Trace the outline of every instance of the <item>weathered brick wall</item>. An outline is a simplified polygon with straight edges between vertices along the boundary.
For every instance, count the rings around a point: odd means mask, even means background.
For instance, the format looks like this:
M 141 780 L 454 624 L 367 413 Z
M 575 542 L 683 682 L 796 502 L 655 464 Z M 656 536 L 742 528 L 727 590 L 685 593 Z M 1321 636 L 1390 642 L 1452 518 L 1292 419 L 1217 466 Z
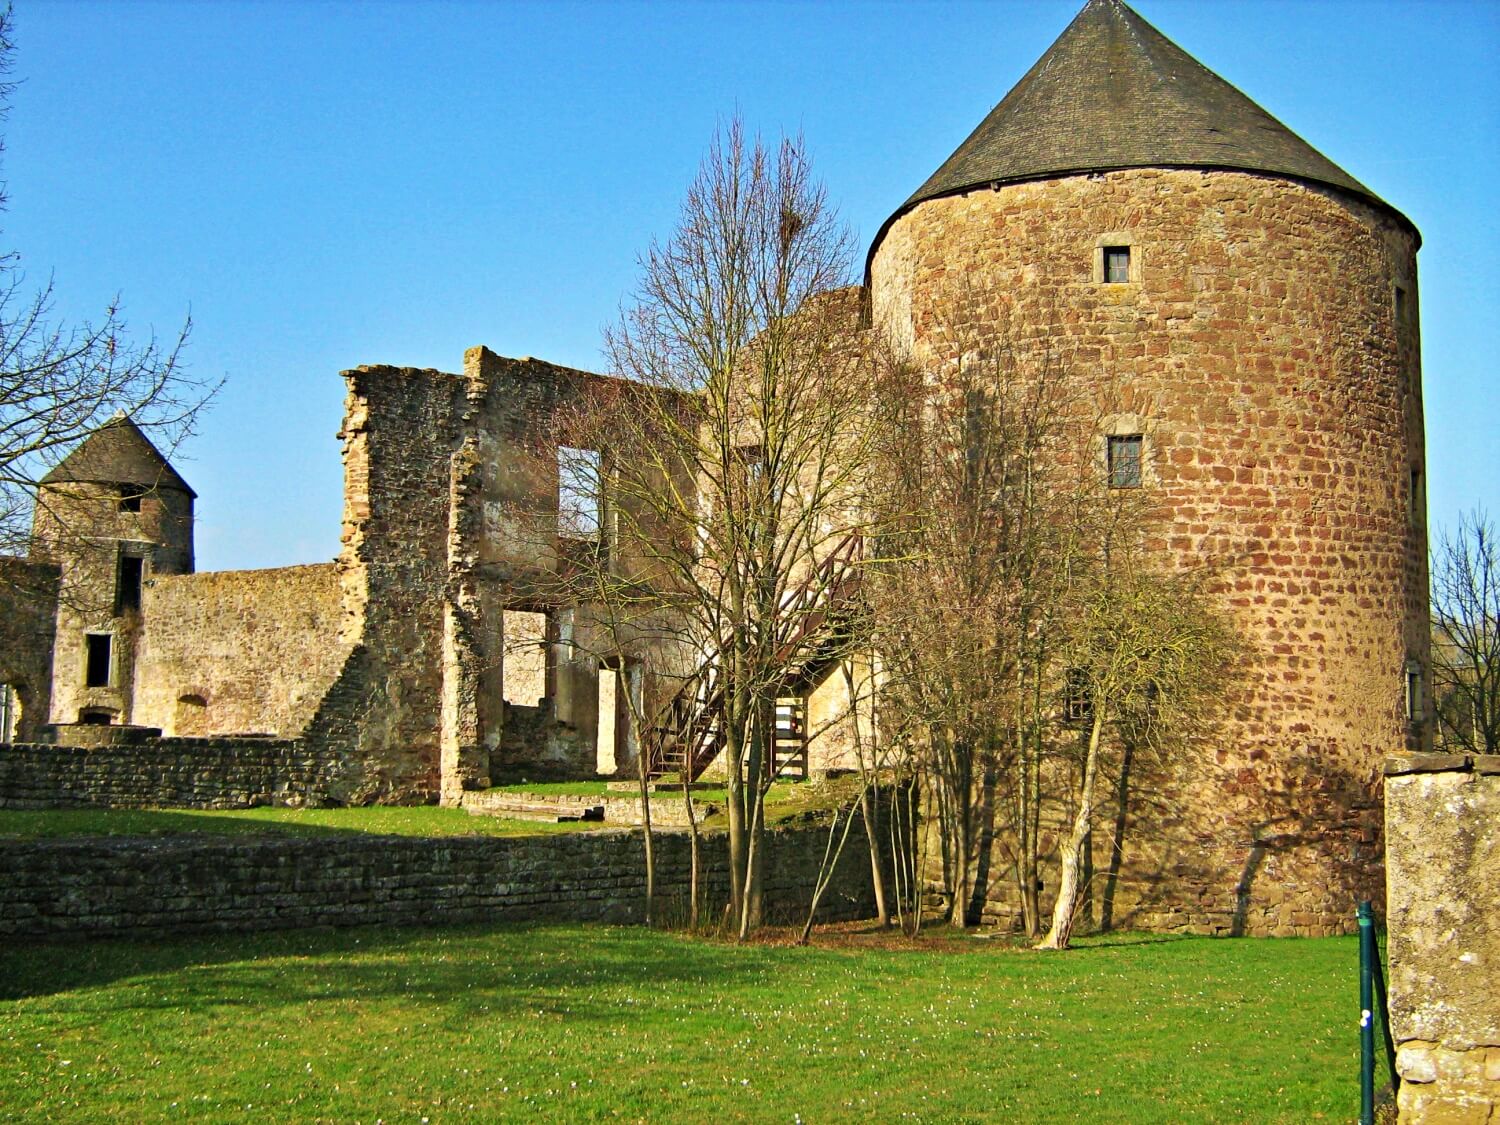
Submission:
M 1385 213 L 1342 195 L 1288 181 L 1239 173 L 1144 169 L 1018 184 L 925 202 L 896 221 L 876 250 L 871 269 L 873 318 L 926 364 L 951 363 L 969 348 L 1012 349 L 1019 378 L 1052 371 L 1080 394 L 1075 436 L 1095 443 L 1101 457 L 1107 426 L 1146 434 L 1148 538 L 1168 566 L 1215 565 L 1222 575 L 1218 597 L 1254 650 L 1238 690 L 1226 703 L 1216 751 L 1151 793 L 1138 786 L 1121 877 L 1128 887 L 1161 889 L 1152 896 L 1186 923 L 1258 933 L 1346 930 L 1350 901 L 1379 896 L 1378 775 L 1385 754 L 1422 740 L 1402 715 L 1405 662 L 1427 662 L 1424 505 L 1408 503 L 1410 474 L 1423 466 L 1414 237 Z M 1134 282 L 1104 286 L 1093 277 L 1100 243 L 1131 244 Z M 1404 323 L 1396 323 L 1394 288 L 1406 292 Z
M 1385 789 L 1389 996 L 1392 1033 L 1398 1044 L 1397 1064 L 1402 1081 L 1398 1102 L 1401 1121 L 1419 1125 L 1500 1120 L 1500 756 L 1425 754 L 1395 757 L 1388 762 Z
M 147 739 L 115 745 L 88 747 L 27 744 L 0 745 L 0 808 L 117 807 L 245 808 L 260 805 L 321 805 L 338 795 L 342 765 L 296 741 L 254 738 L 176 739 Z
M 51 693 L 50 689 L 59 574 L 56 565 L 0 556 L 0 685 L 10 684 L 19 701 L 20 713 L 13 737 L 20 739 L 35 738 L 49 719 Z
M 305 728 L 347 659 L 351 646 L 339 640 L 342 612 L 339 576 L 333 563 L 252 571 L 230 571 L 153 577 L 143 592 L 143 634 L 137 651 L 133 722 L 175 734 L 198 736 L 237 733 L 263 733 L 295 738 Z
M 42 937 L 127 935 L 290 928 L 319 925 L 400 924 L 538 920 L 631 922 L 641 920 L 644 895 L 643 841 L 639 832 L 605 831 L 538 837 L 433 839 L 365 836 L 223 841 L 178 838 L 0 843 L 0 935 Z M 774 829 L 768 833 L 766 900 L 768 921 L 802 920 L 822 855 L 826 829 Z M 852 834 L 820 907 L 823 920 L 870 917 L 874 912 L 866 845 Z M 658 911 L 670 919 L 685 914 L 690 851 L 685 833 L 663 833 L 656 834 Z M 703 839 L 704 900 L 716 918 L 729 888 L 725 836 L 716 834 Z

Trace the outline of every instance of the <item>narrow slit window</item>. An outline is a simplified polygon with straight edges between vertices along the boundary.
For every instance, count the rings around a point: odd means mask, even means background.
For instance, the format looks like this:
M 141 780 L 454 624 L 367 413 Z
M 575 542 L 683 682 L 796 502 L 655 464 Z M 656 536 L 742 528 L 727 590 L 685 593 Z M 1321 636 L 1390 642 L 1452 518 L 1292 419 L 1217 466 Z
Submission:
M 1420 469 L 1414 467 L 1409 471 L 1408 494 L 1408 512 L 1412 523 L 1420 523 L 1423 510 L 1422 473 Z
M 109 687 L 111 680 L 112 652 L 112 634 L 86 633 L 85 687 Z
M 1420 723 L 1424 717 L 1423 698 L 1423 676 L 1420 664 L 1413 662 L 1407 664 L 1405 672 L 1405 711 L 1407 719 L 1413 723 Z
M 1103 250 L 1103 275 L 1105 283 L 1122 284 L 1130 282 L 1130 248 L 1126 246 L 1105 246 Z
M 599 451 L 560 446 L 558 450 L 559 504 L 558 534 L 563 538 L 592 541 L 599 539 L 603 522 L 601 460 Z
M 1397 326 L 1404 326 L 1407 314 L 1407 290 L 1402 286 L 1397 284 L 1394 288 L 1393 304 L 1394 308 L 1394 318 Z
M 144 564 L 144 559 L 138 556 L 125 555 L 120 557 L 116 596 L 116 616 L 139 609 L 141 605 Z
M 1110 488 L 1140 488 L 1143 482 L 1142 469 L 1143 435 L 1110 435 L 1107 440 L 1107 468 Z

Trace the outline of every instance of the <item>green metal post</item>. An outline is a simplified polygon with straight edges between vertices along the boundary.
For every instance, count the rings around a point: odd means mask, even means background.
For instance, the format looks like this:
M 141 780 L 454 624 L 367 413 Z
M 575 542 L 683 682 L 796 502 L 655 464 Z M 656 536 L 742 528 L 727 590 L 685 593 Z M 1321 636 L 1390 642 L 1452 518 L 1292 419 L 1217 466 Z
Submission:
M 1360 1092 L 1361 1098 L 1360 1125 L 1374 1125 L 1374 1048 L 1373 975 L 1375 959 L 1377 955 L 1372 910 L 1369 902 L 1360 902 L 1357 911 L 1360 959 L 1359 995 L 1360 1009 Z

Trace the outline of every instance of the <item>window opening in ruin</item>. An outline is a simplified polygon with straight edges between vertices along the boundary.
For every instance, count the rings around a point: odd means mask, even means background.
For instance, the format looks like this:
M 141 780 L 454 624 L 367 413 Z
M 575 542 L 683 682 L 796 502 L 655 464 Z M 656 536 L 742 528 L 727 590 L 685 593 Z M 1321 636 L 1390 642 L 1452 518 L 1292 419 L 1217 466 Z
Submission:
M 1422 474 L 1420 469 L 1415 467 L 1410 470 L 1408 488 L 1408 513 L 1412 522 L 1416 524 L 1420 522 L 1423 509 L 1422 498 Z
M 558 448 L 559 504 L 558 535 L 564 538 L 594 541 L 599 539 L 603 522 L 601 457 L 598 451 L 563 446 Z
M 1399 284 L 1394 287 L 1393 300 L 1395 321 L 1398 326 L 1404 326 L 1407 315 L 1407 290 Z
M 78 719 L 79 723 L 85 725 L 112 725 L 114 718 L 114 713 L 108 710 L 102 709 L 87 708 L 80 711 Z
M 546 613 L 508 609 L 503 612 L 503 645 L 502 692 L 504 700 L 514 706 L 538 707 L 548 695 L 548 665 L 549 631 Z
M 85 687 L 109 687 L 111 682 L 112 658 L 112 635 L 107 633 L 88 633 L 86 636 Z
M 1104 282 L 1112 284 L 1124 284 L 1130 282 L 1130 248 L 1126 246 L 1105 246 L 1103 250 L 1103 270 Z
M 1142 486 L 1142 464 L 1143 434 L 1109 436 L 1107 440 L 1107 468 L 1110 488 L 1138 488 Z
M 144 560 L 141 556 L 122 555 L 119 560 L 119 564 L 116 589 L 116 599 L 115 612 L 116 616 L 140 609 L 144 568 Z
M 126 495 L 121 497 L 118 507 L 120 512 L 130 512 L 139 513 L 142 509 L 142 499 L 141 494 Z
M 1069 723 L 1083 723 L 1092 719 L 1093 707 L 1087 670 L 1079 668 L 1067 670 L 1063 701 L 1063 719 Z
M 620 676 L 618 667 L 605 662 L 600 666 L 598 680 L 598 711 L 596 746 L 596 774 L 607 776 L 615 774 L 621 765 L 619 739 L 627 723 L 621 721 L 625 702 L 618 689 Z
M 1415 661 L 1407 662 L 1405 673 L 1405 695 L 1404 708 L 1406 717 L 1410 723 L 1419 723 L 1424 719 L 1423 696 L 1423 677 L 1421 665 Z
M 19 695 L 11 683 L 0 684 L 0 743 L 10 743 L 19 729 L 20 713 Z

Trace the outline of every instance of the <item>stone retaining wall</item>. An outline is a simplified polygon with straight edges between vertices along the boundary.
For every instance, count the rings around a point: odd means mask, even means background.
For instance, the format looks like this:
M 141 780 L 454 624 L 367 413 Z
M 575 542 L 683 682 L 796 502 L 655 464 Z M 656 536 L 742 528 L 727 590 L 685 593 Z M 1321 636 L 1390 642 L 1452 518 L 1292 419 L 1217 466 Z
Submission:
M 1419 754 L 1391 758 L 1387 763 L 1386 798 L 1388 941 L 1391 1027 L 1398 1046 L 1397 1067 L 1403 1081 L 1398 1100 L 1400 1122 L 1415 1125 L 1500 1121 L 1500 755 Z
M 329 803 L 329 793 L 338 791 L 338 768 L 331 756 L 314 751 L 299 741 L 262 738 L 164 738 L 112 745 L 89 747 L 24 744 L 0 745 L 0 808 L 125 807 L 243 808 L 259 805 L 317 805 Z
M 428 838 L 360 836 L 245 840 L 165 839 L 84 839 L 0 844 L 0 936 L 88 937 L 375 924 L 411 924 L 538 920 L 632 923 L 641 919 L 644 890 L 643 838 L 639 832 L 606 830 L 553 836 Z M 801 921 L 824 849 L 827 829 L 795 828 L 768 832 L 766 895 L 768 921 Z M 866 844 L 855 827 L 819 912 L 825 921 L 874 915 Z M 657 834 L 659 916 L 671 922 L 685 914 L 689 860 L 688 836 L 676 832 Z M 705 902 L 717 918 L 728 895 L 726 839 L 721 833 L 703 838 Z

